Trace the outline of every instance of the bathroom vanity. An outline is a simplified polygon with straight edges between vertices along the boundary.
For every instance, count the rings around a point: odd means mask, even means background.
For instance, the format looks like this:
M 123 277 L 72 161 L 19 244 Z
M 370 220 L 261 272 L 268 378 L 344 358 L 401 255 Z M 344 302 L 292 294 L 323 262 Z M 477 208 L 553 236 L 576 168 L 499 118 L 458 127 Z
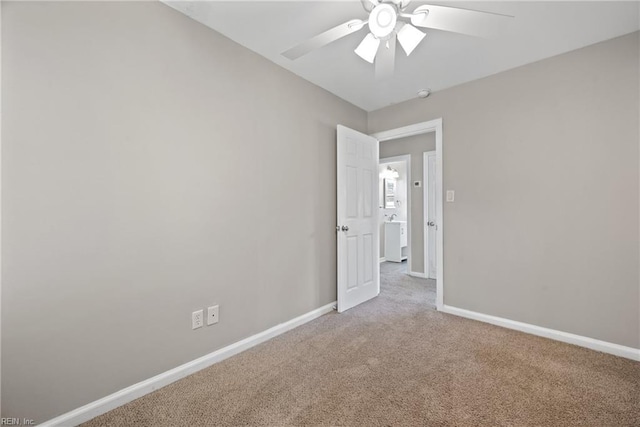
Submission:
M 401 262 L 407 259 L 407 225 L 406 221 L 393 221 L 389 222 L 385 222 L 385 240 L 384 253 L 386 261 L 397 262 Z

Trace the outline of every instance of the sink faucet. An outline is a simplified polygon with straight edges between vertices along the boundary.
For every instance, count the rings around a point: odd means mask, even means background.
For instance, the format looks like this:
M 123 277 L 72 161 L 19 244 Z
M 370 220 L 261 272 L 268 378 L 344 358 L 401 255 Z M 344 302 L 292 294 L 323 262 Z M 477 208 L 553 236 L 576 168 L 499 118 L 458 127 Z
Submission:
M 397 213 L 396 215 L 395 213 L 391 215 L 389 221 L 390 219 L 390 223 L 391 221 L 392 223 L 395 218 L 396 216 L 397 218 Z

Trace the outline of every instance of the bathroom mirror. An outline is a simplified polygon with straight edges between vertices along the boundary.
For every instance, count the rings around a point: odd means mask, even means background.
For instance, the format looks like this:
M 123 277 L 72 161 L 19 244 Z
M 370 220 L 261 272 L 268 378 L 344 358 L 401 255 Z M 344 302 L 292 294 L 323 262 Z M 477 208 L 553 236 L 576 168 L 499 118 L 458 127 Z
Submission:
M 395 200 L 396 179 L 390 178 L 385 178 L 383 187 L 384 193 L 384 203 L 385 209 L 392 209 L 396 207 Z

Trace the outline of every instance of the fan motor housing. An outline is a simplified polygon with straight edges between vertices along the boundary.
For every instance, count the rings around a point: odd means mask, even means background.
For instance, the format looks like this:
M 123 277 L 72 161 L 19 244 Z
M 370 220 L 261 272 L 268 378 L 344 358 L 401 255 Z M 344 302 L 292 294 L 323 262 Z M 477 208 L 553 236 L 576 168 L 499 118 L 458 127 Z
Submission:
M 370 13 L 368 25 L 371 32 L 376 38 L 383 39 L 389 36 L 395 28 L 397 21 L 397 13 L 396 8 L 389 4 L 385 3 L 381 3 L 374 8 Z

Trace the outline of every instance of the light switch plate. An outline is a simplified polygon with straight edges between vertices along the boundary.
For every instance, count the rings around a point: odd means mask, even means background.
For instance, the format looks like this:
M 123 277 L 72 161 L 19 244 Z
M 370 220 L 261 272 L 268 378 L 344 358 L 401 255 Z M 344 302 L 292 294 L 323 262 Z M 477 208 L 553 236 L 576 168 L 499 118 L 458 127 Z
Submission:
M 455 196 L 455 192 L 452 190 L 447 190 L 446 193 L 446 202 L 454 202 Z

